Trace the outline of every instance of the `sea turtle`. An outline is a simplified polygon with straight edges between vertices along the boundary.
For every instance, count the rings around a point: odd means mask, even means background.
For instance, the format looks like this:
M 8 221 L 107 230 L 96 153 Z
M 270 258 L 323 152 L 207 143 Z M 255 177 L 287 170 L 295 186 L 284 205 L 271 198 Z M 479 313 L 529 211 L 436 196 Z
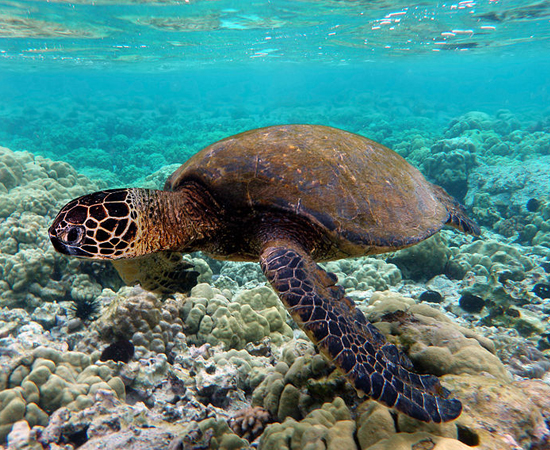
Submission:
M 326 126 L 308 125 L 282 125 L 251 130 L 219 141 L 198 152 L 167 179 L 164 191 L 131 188 L 100 191 L 73 200 L 61 210 L 48 232 L 56 251 L 83 258 L 112 260 L 126 283 L 140 282 L 144 288 L 159 292 L 172 292 L 188 288 L 189 266 L 181 263 L 181 252 L 202 251 L 218 259 L 241 261 L 259 261 L 265 275 L 297 323 L 324 354 L 330 358 L 359 392 L 422 421 L 444 422 L 455 419 L 461 413 L 461 402 L 450 398 L 435 376 L 415 374 L 407 370 L 399 351 L 370 323 L 337 283 L 337 277 L 321 268 L 316 262 L 381 253 L 406 247 L 428 238 L 447 224 L 474 235 L 479 233 L 479 227 L 466 216 L 460 205 L 441 188 L 428 182 L 419 171 L 390 149 L 359 135 Z

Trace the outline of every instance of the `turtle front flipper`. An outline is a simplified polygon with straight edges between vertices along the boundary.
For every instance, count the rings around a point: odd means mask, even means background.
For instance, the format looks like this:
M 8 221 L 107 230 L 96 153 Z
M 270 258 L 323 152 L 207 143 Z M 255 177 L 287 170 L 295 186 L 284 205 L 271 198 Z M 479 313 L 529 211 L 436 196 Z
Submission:
M 447 422 L 460 416 L 462 405 L 457 399 L 447 399 L 448 391 L 441 386 L 437 377 L 430 375 L 418 375 L 408 371 L 402 366 L 397 348 L 387 342 L 383 336 L 365 317 L 352 300 L 345 296 L 343 287 L 335 285 L 336 276 L 322 269 L 301 246 L 291 241 L 278 240 L 267 244 L 262 252 L 260 262 L 265 275 L 277 292 L 293 318 L 324 354 L 331 359 L 358 391 L 413 418 L 427 422 Z
M 194 270 L 194 266 L 187 261 L 182 259 L 182 254 L 178 252 L 163 251 L 150 254 L 139 258 L 126 260 L 112 260 L 113 265 L 125 283 L 131 285 L 138 283 L 146 290 L 153 292 L 164 294 L 170 294 L 178 292 L 187 293 L 197 284 L 197 280 L 199 273 Z

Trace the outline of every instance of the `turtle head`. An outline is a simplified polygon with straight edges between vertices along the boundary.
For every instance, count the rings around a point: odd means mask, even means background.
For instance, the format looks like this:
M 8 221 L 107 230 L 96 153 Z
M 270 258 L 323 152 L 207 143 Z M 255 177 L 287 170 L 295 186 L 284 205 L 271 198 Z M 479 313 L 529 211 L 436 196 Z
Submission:
M 145 253 L 139 250 L 139 235 L 140 229 L 138 221 L 139 214 L 136 208 L 136 196 L 134 191 L 141 191 L 136 189 L 118 189 L 98 192 L 80 197 L 70 202 L 62 208 L 49 229 L 49 236 L 54 247 L 57 251 L 63 254 L 85 258 L 98 259 L 109 259 L 132 258 Z

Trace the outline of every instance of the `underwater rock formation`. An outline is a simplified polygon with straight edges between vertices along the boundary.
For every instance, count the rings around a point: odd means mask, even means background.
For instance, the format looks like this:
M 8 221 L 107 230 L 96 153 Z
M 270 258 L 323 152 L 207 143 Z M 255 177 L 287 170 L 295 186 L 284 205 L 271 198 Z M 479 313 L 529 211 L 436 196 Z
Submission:
M 258 343 L 268 336 L 273 344 L 278 345 L 294 336 L 292 330 L 286 322 L 287 318 L 287 313 L 272 289 L 266 286 L 262 286 L 249 290 L 244 290 L 234 296 L 228 290 L 224 293 L 206 284 L 201 284 L 193 288 L 182 312 L 187 337 L 189 342 L 198 345 L 206 343 L 213 345 L 223 343 L 226 349 L 243 349 L 247 343 Z
M 58 208 L 69 199 L 102 187 L 77 173 L 68 163 L 51 160 L 25 152 L 15 152 L 0 146 L 0 306 L 34 308 L 44 302 L 60 301 L 70 296 L 91 298 L 101 293 L 101 286 L 96 278 L 88 274 L 92 265 L 61 257 L 52 249 L 47 236 L 47 229 Z M 104 273 L 103 280 L 108 283 L 108 278 Z
M 64 406 L 75 411 L 92 406 L 94 394 L 100 389 L 111 391 L 120 399 L 125 399 L 125 388 L 121 379 L 113 376 L 111 369 L 104 365 L 93 364 L 89 356 L 79 352 L 62 352 L 46 347 L 38 347 L 27 355 L 14 360 L 4 370 L 0 379 L 0 441 L 4 440 L 15 422 L 23 419 L 31 426 L 39 425 L 46 426 L 49 414 Z
M 416 245 L 396 252 L 387 257 L 387 261 L 397 266 L 405 278 L 416 280 L 427 280 L 437 275 L 445 273 L 448 262 L 452 254 L 451 250 L 446 239 L 442 232 L 435 235 Z
M 550 227 L 547 222 L 550 217 L 550 190 L 547 174 L 550 169 L 550 157 L 544 156 L 536 159 L 524 161 L 521 165 L 514 163 L 482 166 L 474 170 L 469 180 L 470 184 L 470 189 L 464 203 L 471 207 L 481 224 L 489 227 L 507 237 L 514 237 L 521 243 L 531 245 L 543 245 L 550 248 Z M 538 199 L 540 205 L 535 211 L 531 211 L 527 208 L 528 202 L 533 199 Z
M 335 274 L 338 278 L 338 283 L 347 290 L 356 290 L 365 291 L 370 289 L 377 290 L 383 290 L 387 289 L 391 286 L 396 286 L 402 279 L 401 271 L 394 264 L 388 263 L 382 259 L 368 257 L 353 259 L 344 259 L 326 263 L 325 266 L 326 270 Z
M 431 149 L 431 155 L 426 158 L 422 163 L 423 173 L 433 182 L 440 186 L 461 202 L 468 191 L 468 179 L 470 174 L 478 164 L 475 145 L 470 140 L 457 138 L 448 140 L 438 141 Z

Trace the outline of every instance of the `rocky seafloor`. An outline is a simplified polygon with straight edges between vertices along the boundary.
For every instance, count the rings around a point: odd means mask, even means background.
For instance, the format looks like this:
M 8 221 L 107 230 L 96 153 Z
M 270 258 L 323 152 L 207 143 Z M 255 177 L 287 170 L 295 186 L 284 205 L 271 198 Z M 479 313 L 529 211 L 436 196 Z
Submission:
M 159 296 L 123 284 L 109 264 L 64 258 L 50 246 L 46 230 L 60 207 L 69 199 L 107 186 L 106 181 L 91 181 L 65 162 L 54 161 L 31 153 L 0 149 L 0 448 L 15 449 L 340 449 L 495 449 L 543 450 L 550 448 L 550 285 L 550 188 L 548 184 L 550 141 L 548 120 L 526 125 L 504 110 L 493 116 L 473 111 L 451 121 L 441 136 L 422 137 L 411 132 L 393 147 L 467 205 L 473 217 L 484 227 L 481 238 L 471 238 L 447 229 L 415 247 L 379 257 L 337 261 L 325 264 L 372 322 L 407 354 L 417 372 L 436 374 L 463 404 L 463 413 L 456 421 L 440 425 L 420 423 L 375 402 L 359 398 L 351 386 L 296 327 L 255 263 L 219 263 L 199 254 L 187 256 L 200 273 L 198 285 L 187 295 Z M 166 168 L 142 181 L 142 185 L 159 186 L 167 174 Z

